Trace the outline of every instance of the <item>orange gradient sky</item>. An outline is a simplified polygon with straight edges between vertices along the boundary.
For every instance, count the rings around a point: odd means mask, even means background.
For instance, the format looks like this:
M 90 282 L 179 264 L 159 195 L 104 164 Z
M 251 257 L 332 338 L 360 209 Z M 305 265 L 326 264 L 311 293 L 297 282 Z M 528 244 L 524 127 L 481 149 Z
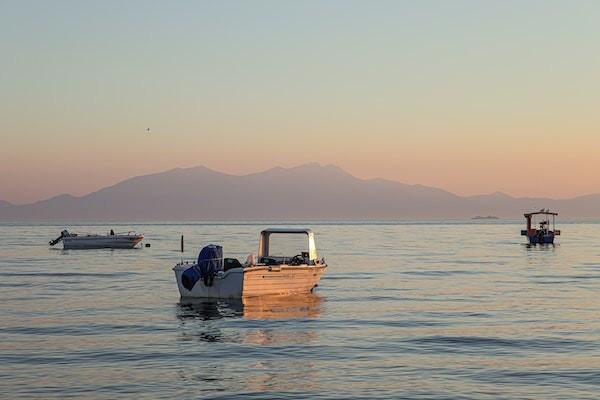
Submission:
M 251 173 L 275 166 L 293 166 L 315 161 L 339 166 L 361 178 L 378 177 L 439 187 L 463 195 L 502 191 L 515 196 L 571 197 L 600 191 L 600 11 L 600 3 L 556 1 L 494 2 L 274 2 L 132 3 L 0 2 L 0 199 L 22 204 L 63 193 L 84 194 L 129 177 L 173 168 L 200 165 L 235 174 Z

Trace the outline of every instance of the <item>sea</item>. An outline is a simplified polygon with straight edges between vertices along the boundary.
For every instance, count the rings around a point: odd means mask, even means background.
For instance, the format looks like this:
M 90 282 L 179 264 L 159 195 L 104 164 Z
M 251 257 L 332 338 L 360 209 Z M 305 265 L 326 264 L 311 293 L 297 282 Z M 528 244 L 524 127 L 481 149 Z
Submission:
M 600 399 L 600 222 L 562 221 L 555 246 L 527 246 L 521 234 L 522 221 L 492 221 L 356 221 L 145 223 L 107 224 L 73 224 L 65 227 L 75 232 L 143 231 L 147 247 L 130 250 L 64 250 L 47 246 L 65 226 L 45 224 L 0 224 L 0 399 L 59 399 L 68 398 L 107 399 L 236 399 Z M 181 260 L 193 260 L 202 246 L 212 243 L 223 245 L 225 255 L 245 260 L 248 254 L 257 253 L 259 232 L 268 226 L 310 226 L 316 234 L 318 251 L 329 267 L 313 294 L 248 299 L 187 302 L 180 299 L 171 267 Z M 184 235 L 184 253 L 180 251 L 180 235 Z

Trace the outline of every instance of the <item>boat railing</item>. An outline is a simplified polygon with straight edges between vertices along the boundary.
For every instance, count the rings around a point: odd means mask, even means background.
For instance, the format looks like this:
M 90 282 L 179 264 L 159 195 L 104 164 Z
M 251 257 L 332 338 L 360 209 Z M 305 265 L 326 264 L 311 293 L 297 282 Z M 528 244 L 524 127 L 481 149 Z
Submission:
M 179 265 L 186 265 L 193 266 L 198 264 L 197 259 L 181 259 Z M 224 258 L 210 258 L 208 259 L 203 259 L 203 261 L 212 261 L 217 260 L 223 262 Z
M 115 237 L 117 235 L 135 235 L 140 234 L 135 231 L 126 231 L 128 232 L 122 231 L 124 232 L 116 232 L 114 233 Z
M 247 267 L 258 265 L 260 266 L 291 265 L 292 261 L 295 257 L 283 256 L 265 256 L 260 259 L 259 258 L 255 264 L 248 264 L 248 261 L 242 266 Z M 315 260 L 308 260 L 304 259 L 302 264 L 310 265 L 321 264 L 325 264 L 325 257 Z M 196 259 L 181 259 L 178 265 L 189 265 L 190 267 L 198 264 Z M 220 260 L 224 260 L 220 258 L 214 258 L 212 259 L 205 259 L 205 261 Z
M 264 256 L 258 259 L 258 265 L 299 265 L 297 260 L 297 256 Z M 305 256 L 300 264 L 313 265 L 320 263 L 324 263 L 324 259 L 318 260 L 320 259 L 311 260 L 306 257 Z
M 521 230 L 521 235 L 524 236 L 530 236 L 535 235 L 539 232 L 542 231 L 548 233 L 552 233 L 557 236 L 561 234 L 561 230 L 555 229 L 554 231 L 548 228 L 539 229 L 535 229 L 533 228 L 529 230 Z
M 68 235 L 65 235 L 65 237 L 74 237 L 81 236 L 79 237 L 92 236 L 104 236 L 106 235 L 90 232 L 81 232 L 81 231 L 77 233 L 72 232 L 68 232 Z M 106 236 L 127 235 L 137 235 L 142 234 L 135 231 L 124 231 L 122 232 L 114 232 L 114 235 L 110 235 L 110 231 Z

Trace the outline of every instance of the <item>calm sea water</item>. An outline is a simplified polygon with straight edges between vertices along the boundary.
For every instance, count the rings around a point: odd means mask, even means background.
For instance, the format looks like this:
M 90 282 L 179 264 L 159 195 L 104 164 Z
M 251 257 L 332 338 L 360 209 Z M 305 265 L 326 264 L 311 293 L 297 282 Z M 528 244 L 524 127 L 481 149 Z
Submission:
M 146 234 L 150 249 L 67 251 L 49 248 L 47 244 L 64 226 L 0 225 L 0 397 L 5 398 L 268 398 L 527 398 L 548 399 L 599 398 L 600 392 L 600 223 L 562 223 L 562 235 L 554 247 L 526 247 L 520 235 L 521 223 L 312 223 L 320 252 L 330 265 L 316 294 L 242 302 L 226 301 L 181 304 L 171 268 L 180 259 L 178 235 L 186 235 L 186 258 L 194 258 L 200 246 L 212 242 L 224 244 L 225 253 L 243 259 L 257 249 L 258 230 L 273 224 L 158 224 L 69 226 L 75 231 L 102 232 L 134 228 Z

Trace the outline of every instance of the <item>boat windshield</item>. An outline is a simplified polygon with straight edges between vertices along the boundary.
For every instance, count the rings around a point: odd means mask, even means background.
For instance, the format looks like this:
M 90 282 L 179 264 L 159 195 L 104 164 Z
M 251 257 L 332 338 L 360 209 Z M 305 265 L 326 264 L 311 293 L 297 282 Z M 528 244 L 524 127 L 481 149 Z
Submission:
M 309 258 L 307 242 L 307 236 L 303 234 L 294 234 L 278 233 L 270 235 L 269 242 L 269 254 L 262 257 L 259 262 L 272 265 L 294 263 L 309 263 Z
M 541 214 L 543 215 L 538 215 L 533 217 L 532 222 L 533 227 L 538 229 L 540 230 L 547 231 L 550 229 L 554 229 L 553 224 L 554 226 L 553 220 L 547 215 Z

